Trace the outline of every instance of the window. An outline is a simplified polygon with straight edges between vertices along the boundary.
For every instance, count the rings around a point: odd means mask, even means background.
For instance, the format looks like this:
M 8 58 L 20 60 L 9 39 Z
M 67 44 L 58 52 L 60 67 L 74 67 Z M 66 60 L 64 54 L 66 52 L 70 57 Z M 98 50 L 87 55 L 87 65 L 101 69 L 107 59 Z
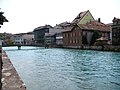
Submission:
M 76 39 L 76 43 L 78 43 L 78 39 Z
M 70 43 L 71 45 L 72 41 L 70 38 Z

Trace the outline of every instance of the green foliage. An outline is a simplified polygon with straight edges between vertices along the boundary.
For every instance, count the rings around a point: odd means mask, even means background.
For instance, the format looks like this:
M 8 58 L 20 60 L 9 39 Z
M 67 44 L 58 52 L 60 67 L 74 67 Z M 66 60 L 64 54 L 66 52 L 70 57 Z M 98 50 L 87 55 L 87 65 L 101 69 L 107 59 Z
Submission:
M 4 12 L 0 12 L 0 25 L 4 25 L 3 24 L 4 22 L 8 22 L 8 21 L 4 15 L 3 16 Z M 0 26 L 0 27 L 1 27 L 2 26 Z
M 95 40 L 101 37 L 101 33 L 98 31 L 94 31 L 93 34 L 91 42 L 91 46 L 92 45 L 97 41 Z
M 87 36 L 85 35 L 83 35 L 82 38 L 82 43 L 84 44 L 88 44 L 87 40 Z
M 3 37 L 3 35 L 4 34 L 0 33 L 0 37 Z

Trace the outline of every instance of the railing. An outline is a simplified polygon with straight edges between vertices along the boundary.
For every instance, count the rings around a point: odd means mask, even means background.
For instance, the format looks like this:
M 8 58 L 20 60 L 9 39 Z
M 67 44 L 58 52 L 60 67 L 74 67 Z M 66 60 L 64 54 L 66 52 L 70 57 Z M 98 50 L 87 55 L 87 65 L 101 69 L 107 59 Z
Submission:
M 4 44 L 6 45 L 2 45 L 2 47 L 6 47 L 17 46 L 44 46 L 40 44 Z

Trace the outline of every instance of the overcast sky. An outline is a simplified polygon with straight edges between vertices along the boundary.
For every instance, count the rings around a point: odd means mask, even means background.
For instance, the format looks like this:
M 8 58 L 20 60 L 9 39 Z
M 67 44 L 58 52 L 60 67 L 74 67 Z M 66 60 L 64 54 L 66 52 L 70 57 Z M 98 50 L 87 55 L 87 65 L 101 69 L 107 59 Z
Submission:
M 33 31 L 35 27 L 41 26 L 47 24 L 54 26 L 57 24 L 67 21 L 70 22 L 81 12 L 83 11 L 90 10 L 91 13 L 95 19 L 100 18 L 103 23 L 111 23 L 113 18 L 116 17 L 120 18 L 120 0 L 0 0 L 0 5 L 1 11 L 5 12 L 4 15 L 10 21 L 5 23 L 4 24 L 0 29 L 0 32 L 13 33 L 25 33 L 31 31 Z

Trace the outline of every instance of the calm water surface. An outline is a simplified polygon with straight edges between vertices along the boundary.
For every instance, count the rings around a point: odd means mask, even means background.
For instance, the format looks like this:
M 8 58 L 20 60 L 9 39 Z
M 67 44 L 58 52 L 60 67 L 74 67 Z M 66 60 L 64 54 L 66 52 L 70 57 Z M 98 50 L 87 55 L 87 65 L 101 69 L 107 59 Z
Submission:
M 120 90 L 120 53 L 114 52 L 107 52 L 83 50 L 65 49 L 57 49 L 53 48 L 51 49 L 47 49 L 36 47 L 22 47 L 22 50 L 17 50 L 17 47 L 7 47 L 3 48 L 7 53 L 11 60 L 13 64 L 22 78 L 26 85 L 28 89 L 29 90 Z

